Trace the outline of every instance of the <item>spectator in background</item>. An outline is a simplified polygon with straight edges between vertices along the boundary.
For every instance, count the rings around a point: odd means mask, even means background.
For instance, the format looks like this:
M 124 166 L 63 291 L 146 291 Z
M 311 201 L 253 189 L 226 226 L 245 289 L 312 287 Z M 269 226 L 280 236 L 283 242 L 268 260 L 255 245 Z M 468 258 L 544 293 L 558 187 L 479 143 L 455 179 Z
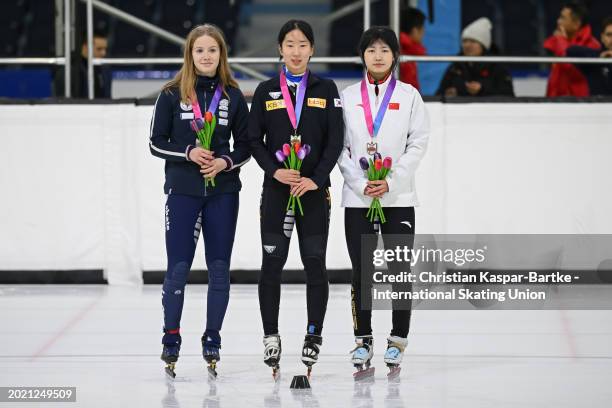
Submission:
M 405 29 L 400 34 L 401 55 L 426 55 L 426 50 L 422 43 L 425 30 L 425 15 L 418 9 L 410 7 L 403 12 L 401 18 Z M 400 80 L 413 86 L 420 91 L 418 77 L 417 64 L 413 62 L 400 63 Z
M 570 46 L 580 46 L 592 49 L 600 49 L 600 44 L 592 35 L 591 27 L 588 23 L 588 11 L 585 6 L 577 2 L 572 2 L 564 5 L 561 10 L 557 23 L 557 28 L 552 36 L 544 41 L 544 47 L 558 57 L 565 57 L 567 50 Z M 547 97 L 568 96 L 589 96 L 589 87 L 586 78 L 574 64 L 561 63 L 552 65 L 547 87 Z
M 80 98 L 88 98 L 88 84 L 87 65 L 88 50 L 87 37 L 85 36 L 82 44 L 78 68 L 75 72 L 76 76 L 73 76 L 73 97 Z M 111 71 L 109 65 L 99 65 L 94 67 L 94 98 L 111 98 Z M 108 45 L 108 40 L 106 34 L 97 30 L 93 36 L 93 54 L 94 58 L 105 58 L 107 53 Z
M 603 45 L 601 49 L 594 49 L 582 46 L 572 46 L 567 49 L 567 57 L 587 57 L 596 58 L 598 57 L 610 59 L 610 64 L 603 65 L 597 64 L 582 64 L 576 65 L 586 77 L 589 85 L 590 95 L 612 95 L 612 15 L 603 20 L 602 26 L 601 41 Z
M 448 97 L 459 96 L 514 96 L 512 77 L 504 67 L 498 64 L 486 62 L 455 62 L 447 69 L 444 75 L 436 94 Z M 490 55 L 491 43 L 491 34 L 492 24 L 488 18 L 482 17 L 468 25 L 462 32 L 462 51 L 459 55 L 470 56 L 483 56 Z

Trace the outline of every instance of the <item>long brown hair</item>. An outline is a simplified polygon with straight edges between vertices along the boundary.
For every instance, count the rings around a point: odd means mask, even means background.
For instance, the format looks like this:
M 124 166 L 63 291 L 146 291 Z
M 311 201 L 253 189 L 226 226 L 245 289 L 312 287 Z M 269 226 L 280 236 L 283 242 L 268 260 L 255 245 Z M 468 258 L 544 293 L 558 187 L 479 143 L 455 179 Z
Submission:
M 227 47 L 223 33 L 218 27 L 212 24 L 206 24 L 194 27 L 186 38 L 184 49 L 184 61 L 182 67 L 171 81 L 164 85 L 163 90 L 168 91 L 174 87 L 179 88 L 181 101 L 186 104 L 190 103 L 190 98 L 193 94 L 196 83 L 197 75 L 192 54 L 193 46 L 196 40 L 202 36 L 210 36 L 218 43 L 220 50 L 219 64 L 217 68 L 220 83 L 223 87 L 223 93 L 229 98 L 226 89 L 227 85 L 238 88 L 238 84 L 232 76 L 228 61 L 228 56 Z

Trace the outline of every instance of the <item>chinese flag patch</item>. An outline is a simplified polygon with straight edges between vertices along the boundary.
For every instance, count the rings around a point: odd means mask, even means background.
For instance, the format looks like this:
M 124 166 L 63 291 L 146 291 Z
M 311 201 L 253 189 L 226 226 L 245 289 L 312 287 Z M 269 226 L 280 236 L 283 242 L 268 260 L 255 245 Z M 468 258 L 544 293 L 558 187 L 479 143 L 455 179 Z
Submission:
M 389 103 L 388 105 L 388 109 L 391 110 L 399 110 L 400 106 L 400 104 L 398 103 Z

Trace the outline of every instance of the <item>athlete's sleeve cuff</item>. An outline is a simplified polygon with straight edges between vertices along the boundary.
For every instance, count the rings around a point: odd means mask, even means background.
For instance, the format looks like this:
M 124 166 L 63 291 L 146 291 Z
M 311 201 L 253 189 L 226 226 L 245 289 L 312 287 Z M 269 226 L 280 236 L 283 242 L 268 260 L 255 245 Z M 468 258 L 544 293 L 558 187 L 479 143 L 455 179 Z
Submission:
M 233 163 L 232 158 L 226 155 L 222 155 L 221 157 L 226 163 L 226 169 L 225 167 L 224 171 L 229 171 L 231 170 L 233 166 Z
M 189 157 L 191 150 L 196 147 L 192 145 L 188 145 L 185 151 L 185 157 L 187 161 L 191 161 Z

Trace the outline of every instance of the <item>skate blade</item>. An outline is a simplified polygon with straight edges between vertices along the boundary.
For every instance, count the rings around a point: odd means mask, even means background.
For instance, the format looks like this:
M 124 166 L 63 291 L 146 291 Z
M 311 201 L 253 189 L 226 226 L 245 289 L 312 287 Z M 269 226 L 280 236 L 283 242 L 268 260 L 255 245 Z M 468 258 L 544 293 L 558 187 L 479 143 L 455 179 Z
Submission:
M 375 367 L 368 367 L 370 368 L 362 369 L 358 370 L 357 372 L 353 373 L 354 380 L 357 381 L 361 381 L 369 379 L 374 377 L 375 373 Z
M 273 372 L 272 374 L 273 378 L 276 383 L 280 382 L 281 376 L 280 367 L 275 367 L 274 369 L 273 367 Z
M 398 381 L 399 379 L 400 374 L 401 370 L 401 367 L 397 366 L 389 366 L 390 371 L 389 372 L 386 377 L 390 380 L 394 380 Z
M 165 368 L 165 372 L 167 377 L 172 380 L 173 380 L 176 378 L 176 374 L 174 370 L 175 367 L 174 364 L 168 364 Z
M 216 370 L 216 360 L 212 360 L 207 367 L 208 376 L 209 380 L 214 380 L 217 378 L 218 374 Z
M 209 380 L 216 380 L 218 375 L 218 374 L 214 368 L 209 367 L 207 368 L 208 376 Z

